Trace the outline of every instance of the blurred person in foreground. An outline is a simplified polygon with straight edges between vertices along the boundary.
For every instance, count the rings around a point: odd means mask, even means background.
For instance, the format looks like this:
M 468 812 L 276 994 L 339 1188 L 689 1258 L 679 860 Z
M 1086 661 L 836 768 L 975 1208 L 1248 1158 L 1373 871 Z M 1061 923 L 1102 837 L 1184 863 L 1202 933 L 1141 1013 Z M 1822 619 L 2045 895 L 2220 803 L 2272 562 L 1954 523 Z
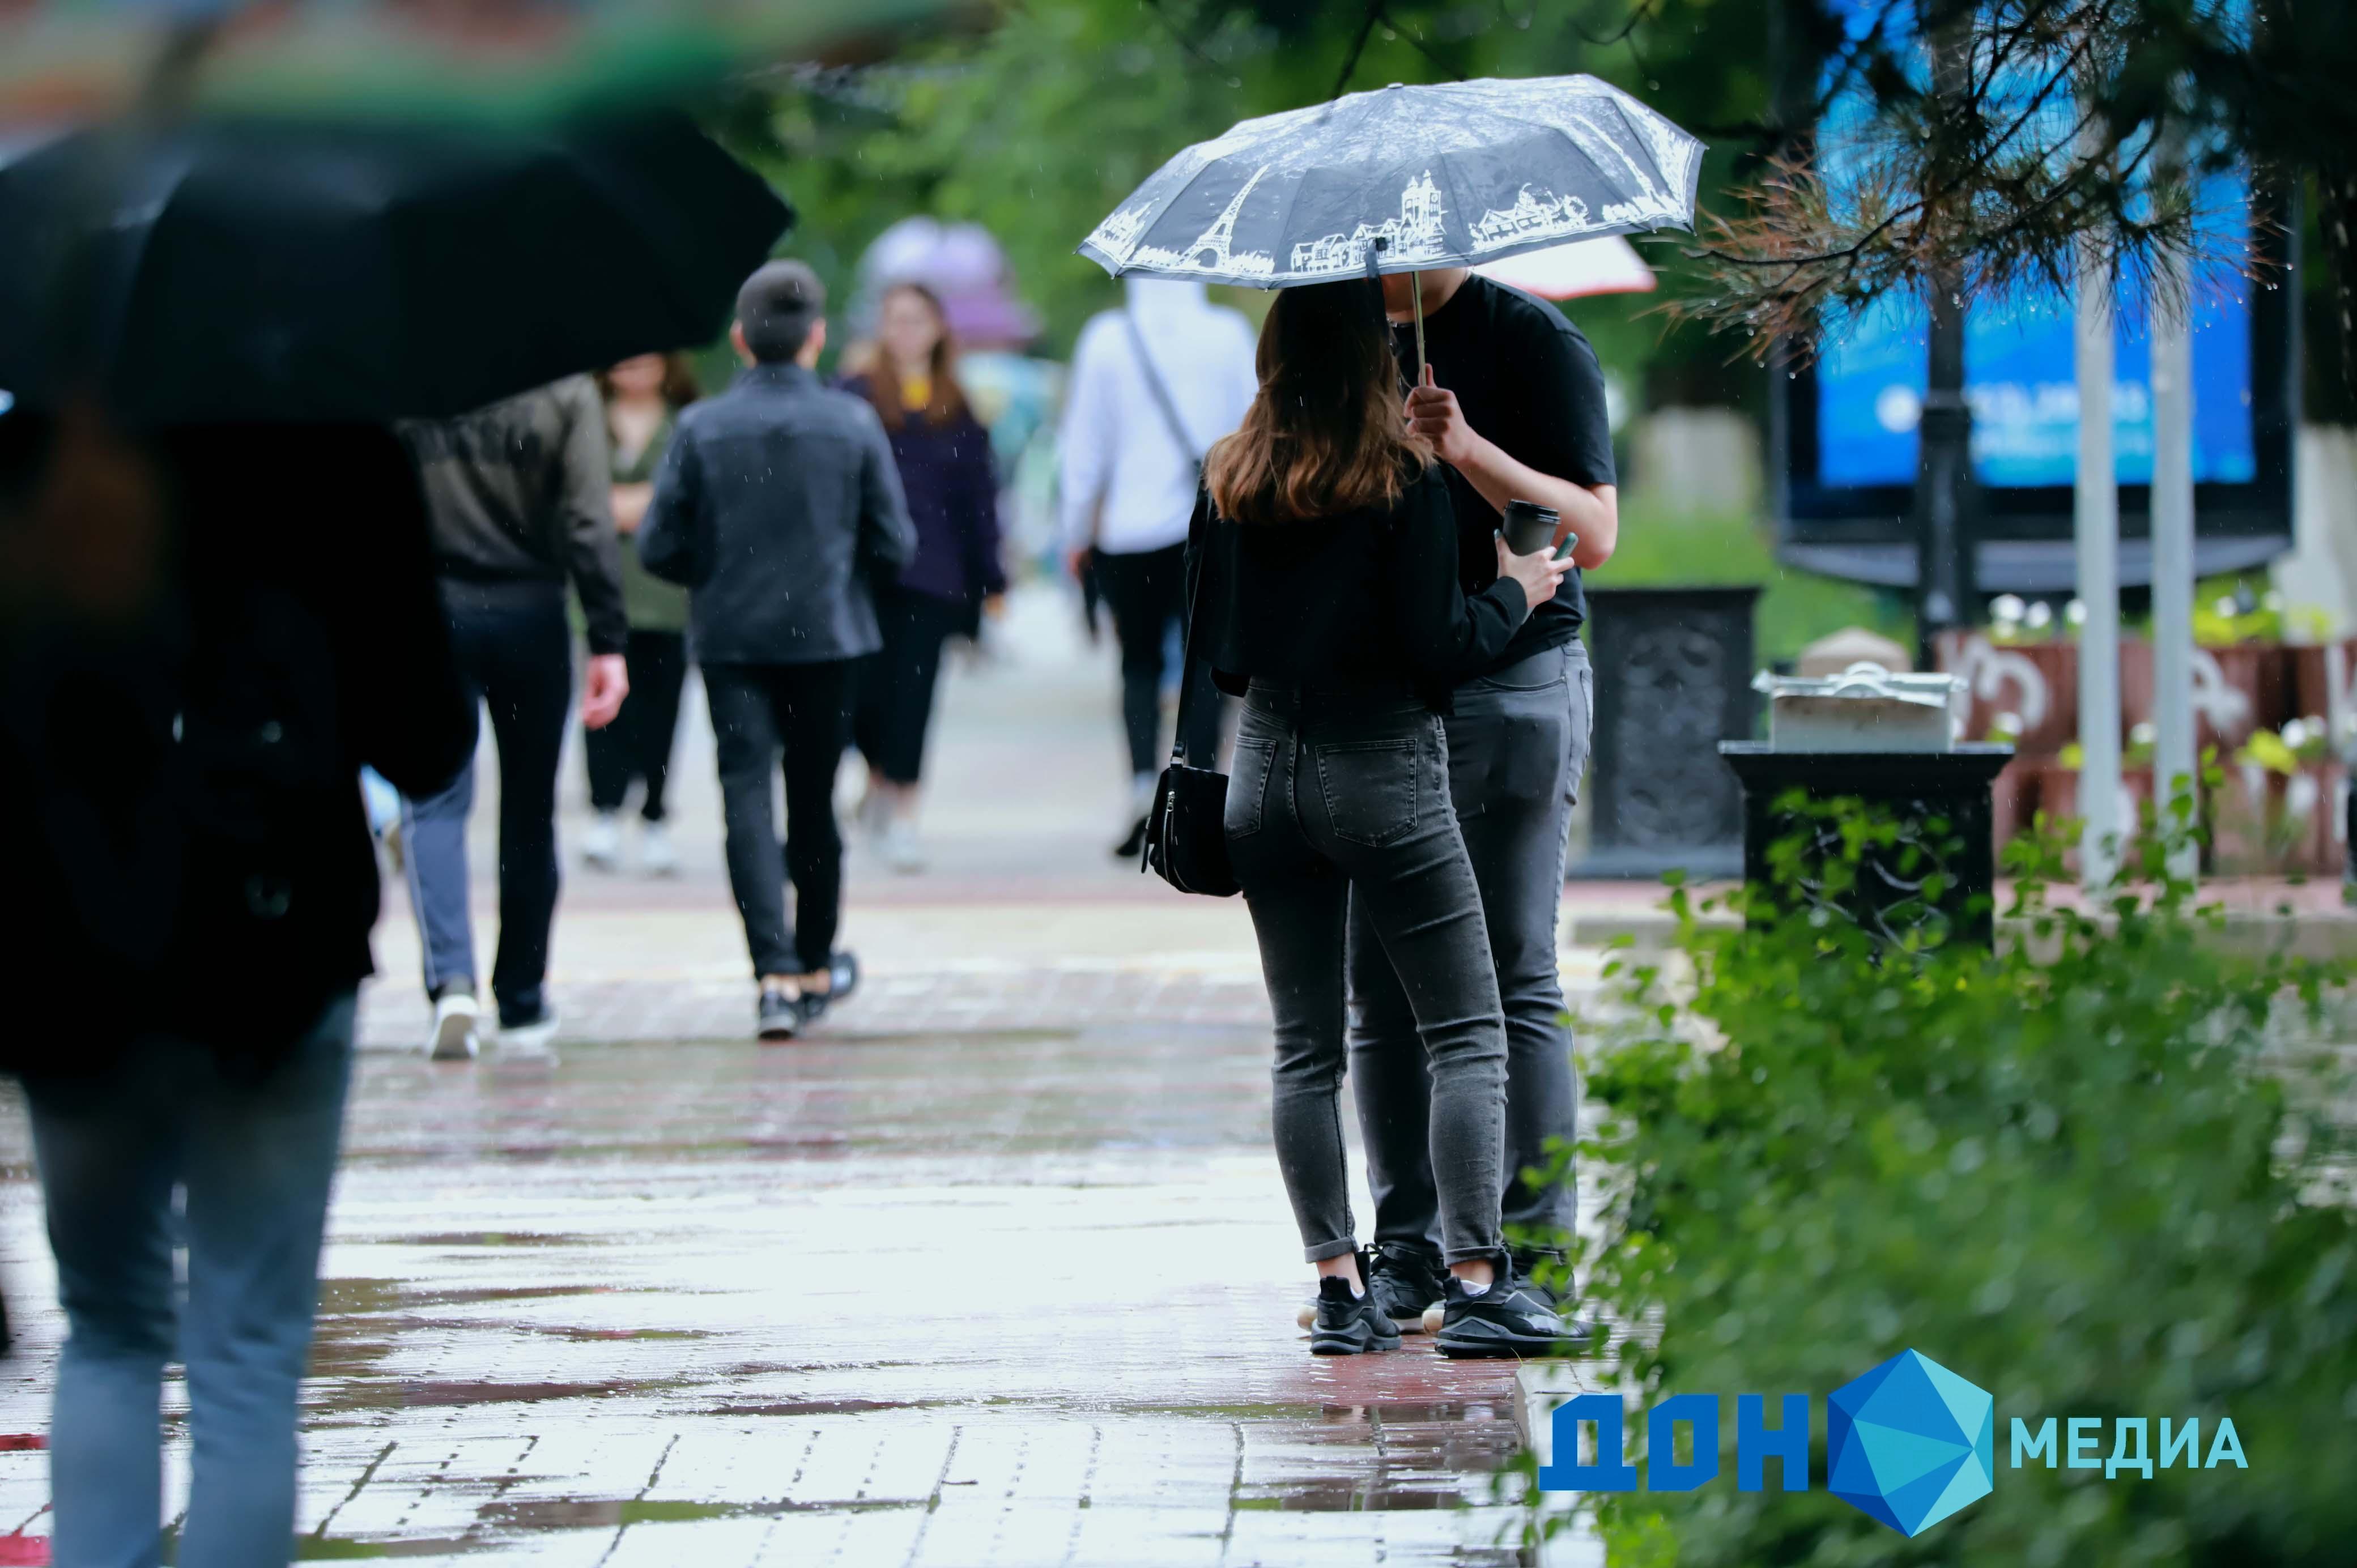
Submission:
M 620 574 L 628 630 L 625 652 L 628 693 L 613 723 L 585 734 L 585 755 L 593 819 L 584 834 L 583 857 L 599 870 L 615 871 L 622 859 L 620 815 L 633 782 L 643 785 L 640 866 L 651 875 L 671 875 L 679 864 L 666 824 L 666 788 L 686 669 L 687 592 L 646 572 L 632 546 L 651 502 L 653 484 L 679 413 L 699 396 L 695 378 L 683 354 L 646 354 L 620 362 L 597 378 L 604 399 L 611 462 L 611 510 L 620 546 Z
M 757 984 L 756 1033 L 763 1041 L 787 1040 L 849 995 L 859 977 L 854 955 L 835 949 L 841 913 L 841 840 L 832 803 L 833 785 L 848 737 L 855 664 L 881 649 L 873 585 L 909 564 L 917 544 L 886 431 L 867 401 L 821 383 L 814 368 L 825 340 L 823 287 L 807 264 L 781 260 L 760 267 L 741 288 L 732 339 L 747 368 L 727 391 L 683 412 L 663 463 L 638 546 L 648 571 L 690 588 L 690 639 L 705 687 L 717 748 L 731 886 L 743 920 Z M 786 908 L 774 802 L 781 757 L 788 827 L 784 868 L 796 890 L 791 921 Z
M 1068 563 L 1076 578 L 1092 569 L 1098 590 L 1112 613 L 1120 650 L 1123 726 L 1131 780 L 1124 832 L 1113 852 L 1133 857 L 1143 846 L 1146 816 L 1166 750 L 1158 745 L 1166 650 L 1184 614 L 1184 542 L 1206 450 L 1238 426 L 1255 392 L 1254 331 L 1240 312 L 1210 305 L 1200 282 L 1129 277 L 1125 309 L 1100 313 L 1086 324 L 1076 345 L 1060 437 L 1062 531 Z M 1209 766 L 1218 747 L 1222 703 L 1200 671 L 1188 751 Z
M 557 773 L 572 692 L 572 641 L 565 595 L 569 580 L 585 613 L 589 656 L 579 704 L 583 725 L 593 731 L 612 722 L 627 693 L 627 631 L 617 538 L 609 510 L 610 473 L 604 409 L 592 379 L 580 374 L 451 419 L 407 423 L 401 428 L 419 467 L 431 519 L 440 592 L 459 669 L 490 719 L 500 756 L 500 941 L 491 977 L 503 1050 L 544 1050 L 558 1023 L 545 988 L 550 938 L 561 881 L 555 828 Z M 444 791 L 409 799 L 403 832 L 408 887 L 421 936 L 425 985 L 435 1010 L 425 1049 L 437 1060 L 475 1057 L 480 1038 L 465 827 L 475 800 L 475 772 L 471 762 Z
M 311 1337 L 319 1250 L 350 1069 L 355 986 L 369 972 L 379 885 L 359 775 L 365 765 L 412 794 L 432 796 L 468 761 L 474 732 L 436 596 L 418 478 L 399 440 L 381 427 L 186 426 L 135 441 L 80 408 L 56 416 L 0 415 L 0 804 L 23 830 L 0 841 L 0 882 L 26 920 L 7 948 L 16 1014 L 0 1050 L 25 1087 L 68 1336 L 58 1362 L 48 1456 L 58 1568 L 145 1568 L 163 1561 L 162 1380 L 167 1361 L 186 1365 L 193 1478 L 175 1557 L 184 1568 L 267 1568 L 295 1554 L 298 1390 Z
M 1313 1354 L 1396 1349 L 1400 1333 L 1372 1292 L 1353 1230 L 1339 1112 L 1347 1041 L 1342 940 L 1353 918 L 1375 932 L 1378 961 L 1410 1000 L 1412 1026 L 1386 1046 L 1414 1058 L 1424 1082 L 1441 1231 L 1447 1322 L 1436 1341 L 1445 1354 L 1490 1357 L 1550 1348 L 1563 1326 L 1513 1280 L 1500 1224 L 1507 1046 L 1500 992 L 1473 866 L 1448 792 L 1451 754 L 1441 727 L 1458 681 L 1491 661 L 1555 589 L 1568 564 L 1495 545 L 1489 584 L 1470 593 L 1458 581 L 1457 522 L 1431 442 L 1411 429 L 1396 398 L 1397 370 L 1374 283 L 1358 279 L 1281 290 L 1264 325 L 1258 353 L 1260 390 L 1239 431 L 1212 447 L 1193 537 L 1200 565 L 1200 652 L 1222 688 L 1243 697 L 1223 822 L 1231 860 L 1257 934 L 1275 1023 L 1272 1132 L 1307 1258 L 1320 1277 L 1309 1325 Z
M 1577 569 L 1484 667 L 1465 672 L 1446 717 L 1450 796 L 1479 885 L 1507 1022 L 1506 1169 L 1501 1218 L 1508 1231 L 1529 1239 L 1515 1260 L 1518 1279 L 1562 1257 L 1538 1238 L 1567 1236 L 1575 1216 L 1571 1181 L 1532 1182 L 1523 1173 L 1553 1167 L 1552 1141 L 1577 1138 L 1577 1090 L 1556 945 L 1570 815 L 1589 756 L 1593 676 L 1578 633 L 1586 609 Z M 1458 267 L 1383 277 L 1384 301 L 1403 363 L 1414 356 L 1412 287 L 1421 285 L 1427 367 L 1420 385 L 1401 389 L 1404 416 L 1438 456 L 1458 528 L 1460 580 L 1476 588 L 1494 575 L 1493 542 L 1508 502 L 1523 499 L 1558 512 L 1557 542 L 1577 534 L 1573 561 L 1581 569 L 1602 565 L 1618 543 L 1617 488 L 1602 374 L 1589 342 L 1553 305 Z M 1380 932 L 1367 911 L 1355 911 L 1350 930 L 1351 1068 L 1375 1208 L 1374 1292 L 1404 1329 L 1424 1327 L 1443 1301 L 1443 1216 L 1429 1133 L 1427 1075 L 1411 1043 L 1417 1015 L 1383 954 Z
M 997 483 L 988 434 L 972 413 L 957 376 L 956 352 L 942 302 L 923 285 L 901 282 L 888 288 L 880 300 L 877 357 L 866 371 L 845 383 L 872 403 L 888 435 L 917 539 L 916 555 L 894 578 L 879 578 L 872 587 L 883 645 L 858 670 L 852 737 L 868 766 L 868 787 L 858 813 L 861 825 L 895 871 L 916 872 L 923 863 L 915 831 L 919 791 L 943 643 L 952 633 L 976 634 L 982 612 L 996 613 L 1007 585 L 1001 558 Z

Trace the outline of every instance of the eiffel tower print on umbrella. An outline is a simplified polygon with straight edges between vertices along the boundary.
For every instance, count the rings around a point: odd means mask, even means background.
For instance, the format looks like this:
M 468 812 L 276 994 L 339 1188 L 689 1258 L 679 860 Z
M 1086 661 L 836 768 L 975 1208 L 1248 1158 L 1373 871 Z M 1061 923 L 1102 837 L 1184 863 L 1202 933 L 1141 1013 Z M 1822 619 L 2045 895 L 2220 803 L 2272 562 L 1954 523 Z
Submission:
M 1184 149 L 1145 182 L 1083 241 L 1078 250 L 1114 274 L 1142 273 L 1267 288 L 1331 280 L 1361 272 L 1394 273 L 1478 264 L 1572 241 L 1667 228 L 1692 231 L 1702 144 L 1635 98 L 1590 76 L 1573 76 L 1388 87 L 1241 123 L 1219 137 Z

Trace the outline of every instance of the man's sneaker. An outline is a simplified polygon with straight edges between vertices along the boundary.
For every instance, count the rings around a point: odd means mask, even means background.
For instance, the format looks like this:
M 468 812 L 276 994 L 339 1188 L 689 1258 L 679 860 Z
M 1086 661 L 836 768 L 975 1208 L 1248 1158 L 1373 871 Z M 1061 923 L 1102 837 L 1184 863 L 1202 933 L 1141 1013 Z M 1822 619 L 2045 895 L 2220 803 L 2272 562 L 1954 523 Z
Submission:
M 621 833 L 618 812 L 601 811 L 596 814 L 584 832 L 582 844 L 583 858 L 589 865 L 599 870 L 610 872 L 618 868 L 621 852 Z
M 925 869 L 925 858 L 913 824 L 906 819 L 893 819 L 884 830 L 878 843 L 885 864 L 893 871 L 899 874 L 918 874 Z
M 802 1022 L 805 1025 L 816 1023 L 834 1006 L 849 999 L 856 992 L 861 973 L 856 955 L 846 950 L 834 952 L 830 961 L 830 989 L 824 992 L 804 990 L 799 1003 Z
M 1561 1259 L 1552 1254 L 1514 1252 L 1512 1264 L 1515 1280 L 1545 1304 L 1565 1322 L 1571 1340 L 1584 1343 L 1593 1339 L 1597 1326 L 1592 1320 L 1577 1316 L 1578 1297 Z M 1565 1283 L 1560 1285 L 1541 1281 L 1542 1268 L 1548 1281 L 1563 1276 Z
M 1367 1279 L 1369 1293 L 1400 1332 L 1426 1332 L 1426 1308 L 1439 1303 L 1444 1297 L 1443 1271 L 1436 1262 L 1415 1251 L 1379 1246 L 1371 1250 Z
M 1310 1350 L 1317 1356 L 1350 1355 L 1397 1349 L 1401 1338 L 1372 1296 L 1354 1296 L 1347 1281 L 1335 1275 L 1320 1278 L 1315 1315 L 1310 1326 Z
M 445 988 L 435 1000 L 433 1020 L 425 1050 L 432 1060 L 472 1060 L 479 1051 L 478 1003 L 471 992 L 459 987 Z
M 780 988 L 764 987 L 759 993 L 757 1010 L 757 1038 L 765 1042 L 783 1042 L 794 1037 L 803 1019 L 802 998 Z
M 544 1004 L 534 1015 L 511 1020 L 502 1015 L 498 1040 L 502 1058 L 522 1058 L 551 1056 L 559 1021 L 556 1010 Z
M 676 874 L 679 868 L 679 858 L 666 823 L 647 822 L 642 828 L 640 864 L 644 874 L 652 876 L 669 876 Z
M 1577 1348 L 1572 1327 L 1558 1316 L 1544 1294 L 1508 1274 L 1501 1274 L 1491 1286 L 1476 1294 L 1453 1275 L 1446 1283 L 1441 1321 L 1434 1338 L 1441 1354 L 1453 1358 L 1534 1358 L 1571 1353 Z

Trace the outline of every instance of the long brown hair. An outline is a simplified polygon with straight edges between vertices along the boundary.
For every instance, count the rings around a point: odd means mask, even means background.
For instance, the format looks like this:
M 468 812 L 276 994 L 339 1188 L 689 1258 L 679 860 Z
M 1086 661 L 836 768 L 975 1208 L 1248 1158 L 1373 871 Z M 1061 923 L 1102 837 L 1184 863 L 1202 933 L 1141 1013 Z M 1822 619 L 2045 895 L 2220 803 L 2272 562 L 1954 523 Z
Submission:
M 686 353 L 674 350 L 662 353 L 665 372 L 660 393 L 666 403 L 674 413 L 698 400 L 701 395 L 700 382 Z M 602 398 L 610 401 L 615 393 L 608 369 L 599 369 L 592 374 Z
M 1311 520 L 1368 507 L 1387 507 L 1399 498 L 1410 472 L 1434 461 L 1431 444 L 1406 429 L 1398 369 L 1376 287 L 1362 278 L 1284 289 L 1276 295 L 1259 337 L 1256 361 L 1260 388 L 1238 431 L 1215 445 L 1206 459 L 1206 486 L 1222 516 L 1244 523 L 1277 523 Z
M 896 295 L 906 294 L 920 299 L 931 315 L 939 331 L 928 360 L 929 399 L 923 412 L 929 423 L 940 424 L 964 418 L 969 407 L 956 376 L 957 350 L 942 299 L 928 285 L 904 280 L 888 286 L 878 300 L 879 325 L 882 309 Z M 905 420 L 899 371 L 878 338 L 874 363 L 863 373 L 866 392 L 887 430 L 899 431 Z

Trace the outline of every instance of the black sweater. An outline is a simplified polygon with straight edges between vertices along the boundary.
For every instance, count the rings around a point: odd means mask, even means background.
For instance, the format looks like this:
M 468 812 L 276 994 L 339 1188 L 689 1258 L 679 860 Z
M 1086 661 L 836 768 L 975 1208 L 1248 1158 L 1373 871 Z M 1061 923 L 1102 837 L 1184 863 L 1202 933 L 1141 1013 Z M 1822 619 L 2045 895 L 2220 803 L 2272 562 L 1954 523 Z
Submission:
M 1389 510 L 1362 509 L 1312 521 L 1270 525 L 1243 524 L 1218 516 L 1207 496 L 1199 498 L 1189 554 L 1202 549 L 1203 650 L 1222 689 L 1239 695 L 1253 679 L 1321 691 L 1414 693 L 1445 713 L 1451 688 L 1495 660 L 1530 612 L 1521 586 L 1504 578 L 1469 596 L 1459 585 L 1458 532 L 1448 491 L 1437 467 L 1415 478 Z

